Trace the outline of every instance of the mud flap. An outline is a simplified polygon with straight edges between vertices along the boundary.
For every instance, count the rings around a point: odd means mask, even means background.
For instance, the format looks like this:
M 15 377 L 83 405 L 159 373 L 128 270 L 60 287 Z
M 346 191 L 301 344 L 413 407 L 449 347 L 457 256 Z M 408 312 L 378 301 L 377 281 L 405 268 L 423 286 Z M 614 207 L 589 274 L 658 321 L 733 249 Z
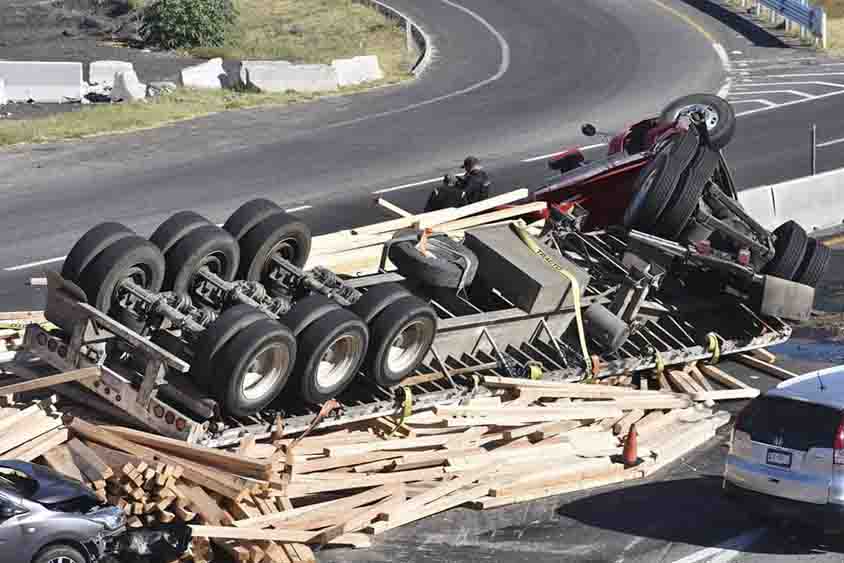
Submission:
M 813 308 L 815 292 L 814 288 L 770 275 L 765 275 L 759 291 L 759 311 L 765 315 L 775 316 L 790 320 L 799 321 L 807 320 L 810 316 Z

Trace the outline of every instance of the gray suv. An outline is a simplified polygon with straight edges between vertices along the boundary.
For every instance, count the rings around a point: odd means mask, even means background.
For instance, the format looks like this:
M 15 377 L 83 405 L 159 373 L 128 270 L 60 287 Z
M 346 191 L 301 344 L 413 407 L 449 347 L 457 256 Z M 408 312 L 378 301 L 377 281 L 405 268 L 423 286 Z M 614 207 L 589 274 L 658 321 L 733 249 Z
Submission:
M 826 530 L 839 529 L 844 521 L 844 365 L 810 373 L 784 382 L 749 403 L 736 419 L 726 463 L 723 486 L 726 493 L 752 511 L 767 518 L 794 520 L 820 526 Z
M 117 552 L 119 538 L 125 533 L 125 516 L 118 507 L 101 507 L 96 497 L 86 486 L 42 466 L 18 461 L 0 461 L 0 561 L 22 563 L 94 563 Z

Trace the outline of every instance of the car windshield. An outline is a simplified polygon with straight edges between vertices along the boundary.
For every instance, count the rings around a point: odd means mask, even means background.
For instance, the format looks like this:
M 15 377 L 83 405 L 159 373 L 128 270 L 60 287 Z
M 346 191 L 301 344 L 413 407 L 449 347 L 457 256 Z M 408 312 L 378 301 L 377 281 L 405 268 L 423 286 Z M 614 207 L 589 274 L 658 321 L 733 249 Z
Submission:
M 0 489 L 20 497 L 30 499 L 38 487 L 37 482 L 20 472 L 6 468 L 0 468 Z
M 770 397 L 762 397 L 753 401 L 742 415 L 736 426 L 737 430 L 750 433 L 752 441 L 803 451 L 813 448 L 832 448 L 834 435 L 842 416 L 840 411 L 826 406 L 784 398 Z

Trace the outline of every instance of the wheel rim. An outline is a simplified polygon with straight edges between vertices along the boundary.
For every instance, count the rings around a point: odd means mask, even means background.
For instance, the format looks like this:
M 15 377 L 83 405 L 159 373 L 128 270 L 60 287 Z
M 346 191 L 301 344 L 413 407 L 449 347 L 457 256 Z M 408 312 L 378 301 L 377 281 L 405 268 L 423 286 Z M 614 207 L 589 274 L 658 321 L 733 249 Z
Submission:
M 262 270 L 262 278 L 266 278 L 268 275 L 273 263 L 273 257 L 277 256 L 295 265 L 295 259 L 298 254 L 298 242 L 293 238 L 285 238 L 276 243 L 268 253 L 268 258 Z
M 319 387 L 324 389 L 333 387 L 345 379 L 356 364 L 361 348 L 361 340 L 359 336 L 350 334 L 343 334 L 335 339 L 324 352 L 317 367 L 316 381 Z
M 407 324 L 392 341 L 387 353 L 387 367 L 391 373 L 403 373 L 414 368 L 420 356 L 426 352 L 427 344 L 433 331 L 430 323 L 420 319 Z
M 76 562 L 72 559 L 68 557 L 64 556 L 58 556 L 60 557 L 55 557 L 50 559 L 48 563 L 74 563 Z
M 711 131 L 716 128 L 719 122 L 720 118 L 719 114 L 713 106 L 704 104 L 695 104 L 683 108 L 680 112 L 681 115 L 687 115 L 696 112 L 703 113 L 704 117 L 704 123 L 706 124 L 707 130 Z
M 290 359 L 287 347 L 277 345 L 266 349 L 257 355 L 250 364 L 242 383 L 241 392 L 244 397 L 249 400 L 258 400 L 265 396 L 287 373 Z

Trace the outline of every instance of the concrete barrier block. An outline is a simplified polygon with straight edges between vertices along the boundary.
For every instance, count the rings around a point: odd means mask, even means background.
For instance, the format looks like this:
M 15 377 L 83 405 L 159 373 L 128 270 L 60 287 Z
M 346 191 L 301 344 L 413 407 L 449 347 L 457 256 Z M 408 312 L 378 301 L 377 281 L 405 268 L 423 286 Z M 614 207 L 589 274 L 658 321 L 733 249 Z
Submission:
M 812 176 L 804 177 L 773 185 L 746 190 L 739 193 L 739 200 L 750 214 L 766 228 L 772 229 L 789 220 L 794 220 L 810 232 L 816 229 L 822 229 L 842 224 L 844 220 L 844 209 L 841 205 L 841 195 L 844 190 L 844 168 Z
M 350 86 L 383 79 L 384 75 L 377 56 L 372 55 L 370 56 L 360 56 L 347 59 L 338 59 L 333 61 L 332 65 L 337 75 L 339 87 Z
M 74 62 L 4 61 L 0 61 L 0 78 L 5 81 L 6 95 L 10 101 L 21 102 L 33 101 L 43 103 L 58 103 L 79 100 L 83 97 L 82 63 Z
M 223 67 L 223 62 L 221 58 L 215 58 L 203 63 L 188 67 L 182 70 L 180 74 L 180 81 L 182 86 L 186 87 L 204 89 L 220 89 L 227 85 L 228 81 L 226 73 Z
M 265 92 L 284 92 L 288 91 L 305 92 L 332 91 L 338 88 L 337 74 L 333 66 L 312 64 L 306 65 L 295 65 L 285 61 L 243 61 L 241 67 L 241 83 Z
M 0 79 L 0 105 L 5 105 L 9 102 L 8 101 L 6 94 L 5 86 L 5 82 L 1 77 Z
M 147 85 L 140 83 L 139 79 L 134 71 L 121 71 L 116 74 L 113 88 L 111 92 L 111 99 L 114 101 L 123 101 L 130 102 L 144 99 L 146 97 Z
M 135 71 L 132 62 L 104 60 L 105 61 L 95 61 L 90 64 L 89 69 L 89 83 L 99 85 L 114 86 L 115 76 L 118 72 Z

